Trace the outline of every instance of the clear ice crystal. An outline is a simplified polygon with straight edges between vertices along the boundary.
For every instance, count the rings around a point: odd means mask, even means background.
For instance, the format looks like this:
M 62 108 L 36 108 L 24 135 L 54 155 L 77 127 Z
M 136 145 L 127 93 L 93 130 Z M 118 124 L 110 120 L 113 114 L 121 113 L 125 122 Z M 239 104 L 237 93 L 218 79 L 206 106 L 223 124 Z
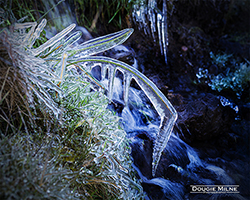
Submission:
M 157 13 L 157 22 L 158 36 L 159 41 L 162 41 L 162 33 L 161 35 L 162 31 L 161 33 L 162 27 L 161 29 L 162 23 L 161 24 L 162 19 L 162 15 L 159 13 Z M 161 42 L 159 42 L 161 53 L 162 55 L 163 53 L 163 47 Z
M 133 33 L 133 29 L 129 28 L 118 32 L 110 34 L 97 38 L 89 40 L 77 46 L 71 50 L 69 51 L 73 57 L 74 58 L 89 56 L 98 54 L 99 53 L 110 49 L 122 43 Z
M 47 21 L 46 19 L 43 19 L 39 25 L 37 27 L 35 31 L 31 37 L 29 39 L 29 43 L 28 47 L 31 48 L 35 42 L 40 36 L 41 33 L 46 25 Z M 34 32 L 34 29 L 33 30 Z
M 167 22 L 167 7 L 166 0 L 163 0 L 163 5 L 162 16 L 163 14 L 162 23 L 162 38 L 161 42 L 163 47 L 164 56 L 165 60 L 165 63 L 167 63 L 167 53 L 168 37 Z
M 128 103 L 129 91 L 130 83 L 132 79 L 132 76 L 128 73 L 124 71 L 123 73 L 124 77 L 124 103 L 126 107 Z

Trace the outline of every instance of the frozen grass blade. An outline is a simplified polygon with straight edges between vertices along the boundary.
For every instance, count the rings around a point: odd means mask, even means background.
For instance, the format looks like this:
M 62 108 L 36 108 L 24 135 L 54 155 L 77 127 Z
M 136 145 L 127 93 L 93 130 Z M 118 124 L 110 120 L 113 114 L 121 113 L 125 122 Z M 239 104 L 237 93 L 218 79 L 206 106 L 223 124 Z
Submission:
M 57 34 L 49 40 L 37 48 L 36 49 L 32 49 L 31 52 L 34 56 L 37 56 L 38 55 L 47 49 L 52 46 L 59 41 L 65 37 L 68 33 L 74 29 L 76 25 L 74 24 L 72 24 L 66 28 L 59 33 Z
M 77 32 L 67 36 L 76 25 L 72 24 L 43 44 L 34 50 L 32 46 L 46 24 L 46 20 L 42 20 L 35 31 L 36 23 L 16 24 L 14 35 L 6 30 L 3 34 L 4 38 L 3 42 L 7 47 L 9 55 L 22 75 L 28 86 L 24 93 L 27 97 L 26 106 L 29 104 L 33 107 L 26 113 L 21 112 L 21 106 L 17 106 L 22 130 L 22 126 L 27 136 L 32 126 L 24 120 L 29 116 L 33 116 L 37 106 L 44 115 L 49 115 L 38 127 L 34 125 L 37 134 L 41 132 L 40 125 L 44 124 L 47 136 L 42 139 L 46 142 L 53 140 L 53 145 L 57 144 L 60 151 L 64 151 L 63 155 L 53 155 L 59 158 L 56 166 L 70 166 L 68 160 L 73 164 L 74 173 L 78 174 L 75 178 L 80 182 L 84 192 L 83 196 L 89 193 L 85 186 L 96 188 L 92 185 L 96 184 L 102 188 L 109 188 L 106 193 L 114 197 L 127 198 L 136 192 L 130 188 L 141 188 L 137 194 L 141 196 L 142 188 L 129 177 L 132 162 L 129 158 L 128 142 L 126 138 L 126 133 L 118 127 L 120 119 L 106 109 L 108 100 L 112 101 L 115 73 L 117 69 L 124 74 L 124 101 L 126 106 L 128 99 L 128 95 L 131 79 L 135 80 L 152 103 L 161 118 L 161 123 L 155 144 L 153 155 L 153 175 L 154 175 L 162 152 L 166 145 L 177 116 L 176 111 L 162 93 L 149 79 L 132 67 L 122 62 L 110 58 L 98 56 L 91 56 L 112 48 L 124 42 L 132 33 L 134 29 L 127 29 L 91 40 L 73 47 L 74 43 L 79 40 L 81 33 Z M 91 73 L 91 68 L 101 66 L 101 79 L 105 79 L 107 71 L 109 80 L 107 89 L 108 99 L 104 96 L 104 92 L 99 92 L 100 87 L 106 89 Z M 46 184 L 46 175 L 51 173 L 47 171 L 52 169 L 46 155 L 42 159 L 43 168 L 40 172 L 40 184 Z M 79 166 L 72 163 L 82 163 L 89 160 L 88 164 L 79 170 Z M 47 150 L 41 149 L 40 155 L 50 152 L 51 145 L 47 145 Z M 7 120 L 7 129 L 13 122 L 1 114 L 1 117 Z M 11 111 L 15 104 L 13 102 L 6 104 Z M 44 192 L 38 183 L 37 190 Z M 50 132 L 57 136 L 57 142 Z M 56 132 L 59 122 L 60 131 Z M 94 184 L 93 176 L 97 181 Z M 15 43 L 12 47 L 9 43 Z M 83 73 L 79 73 L 78 67 Z M 27 32 L 27 28 L 32 29 Z M 111 184 L 114 188 L 110 189 Z
M 124 29 L 124 30 L 114 33 L 94 39 L 87 41 L 76 47 L 72 50 L 68 51 L 70 55 L 68 56 L 75 58 L 89 56 L 97 54 L 101 52 L 103 52 L 112 48 L 117 45 L 121 44 L 122 43 L 133 33 L 133 29 Z
M 34 31 L 34 28 L 33 31 L 34 32 L 29 39 L 28 45 L 29 43 L 28 47 L 31 48 L 35 42 L 39 37 L 41 33 L 46 25 L 47 21 L 46 19 L 43 19 L 36 29 L 35 33 Z
M 31 36 L 34 32 L 35 28 L 37 24 L 37 22 L 28 22 L 26 23 L 19 23 L 21 24 L 17 23 L 15 24 L 14 29 L 15 30 L 19 31 L 19 33 L 17 33 L 18 39 L 20 43 L 21 41 L 21 43 L 23 46 L 27 44 L 29 39 L 30 39 Z M 27 32 L 29 33 L 26 33 L 26 29 L 30 28 L 31 26 L 31 29 Z M 16 41 L 16 38 L 15 39 Z

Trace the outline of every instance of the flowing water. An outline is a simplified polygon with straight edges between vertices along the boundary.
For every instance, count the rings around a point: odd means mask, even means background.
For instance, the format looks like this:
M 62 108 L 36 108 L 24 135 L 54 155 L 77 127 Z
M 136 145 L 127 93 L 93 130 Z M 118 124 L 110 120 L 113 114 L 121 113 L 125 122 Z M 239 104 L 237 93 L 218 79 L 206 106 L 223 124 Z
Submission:
M 152 185 L 161 187 L 161 191 L 153 191 L 153 193 L 163 193 L 162 197 L 151 195 L 150 198 L 171 199 L 184 199 L 185 193 L 190 192 L 187 188 L 190 184 L 207 185 L 234 185 L 235 181 L 227 174 L 225 170 L 220 167 L 214 165 L 208 164 L 200 159 L 198 153 L 190 146 L 180 139 L 174 131 L 171 136 L 166 147 L 163 152 L 169 161 L 163 164 L 167 164 L 164 169 L 159 169 L 165 171 L 166 174 L 159 173 L 154 177 L 146 175 L 141 171 L 144 171 L 143 167 L 137 165 L 137 156 L 134 156 L 135 163 L 134 167 L 143 183 L 145 189 L 150 195 L 150 191 L 153 190 Z M 114 88 L 112 102 L 109 106 L 109 108 L 115 110 L 122 118 L 123 126 L 128 135 L 127 135 L 131 140 L 133 149 L 135 145 L 138 145 L 141 152 L 136 149 L 134 154 L 147 154 L 142 142 L 141 144 L 136 137 L 142 132 L 151 140 L 156 140 L 156 133 L 160 123 L 160 118 L 147 97 L 139 87 L 135 83 L 130 87 L 128 99 L 128 106 L 124 107 L 123 100 L 123 89 L 122 80 L 118 73 L 114 81 Z M 102 83 L 108 86 L 108 79 L 106 79 Z M 150 161 L 150 157 L 147 157 L 143 162 Z M 98 77 L 96 72 L 92 74 Z
M 145 169 L 140 161 L 151 163 L 153 148 L 145 142 L 150 141 L 154 142 L 157 138 L 157 134 L 161 121 L 161 117 L 153 105 L 149 95 L 145 93 L 139 80 L 134 80 L 120 69 L 116 70 L 111 67 L 108 70 L 102 69 L 97 65 L 91 69 L 92 75 L 104 85 L 109 90 L 108 94 L 111 101 L 107 108 L 115 110 L 120 117 L 121 115 L 123 127 L 131 141 L 132 153 L 134 161 L 134 167 L 138 173 L 138 177 L 142 180 L 142 184 L 148 195 L 147 199 L 191 199 L 190 193 L 190 185 L 194 184 L 203 185 L 233 185 L 235 182 L 222 167 L 210 164 L 201 159 L 196 150 L 179 138 L 175 129 L 169 138 L 168 144 L 163 151 L 164 156 L 161 161 L 154 177 L 150 174 L 145 173 Z M 151 33 L 156 42 L 156 32 L 158 32 L 158 37 L 160 41 L 161 50 L 165 57 L 167 63 L 167 48 L 168 42 L 167 37 L 167 14 L 166 1 L 164 0 L 162 12 L 155 13 L 153 8 L 157 5 L 155 1 L 148 1 L 149 6 L 147 11 L 144 4 L 137 6 L 134 13 L 135 17 L 139 22 L 139 27 L 147 33 Z M 220 197 L 215 194 L 210 195 L 198 197 L 195 199 L 220 199 L 221 195 L 225 199 L 231 195 L 221 194 Z M 78 30 L 84 29 L 86 38 L 91 38 L 90 34 L 83 27 L 79 27 Z M 232 199 L 244 199 L 243 197 L 235 193 Z M 146 21 L 147 14 L 151 25 L 148 29 Z M 139 156 L 146 157 L 142 160 L 138 159 Z M 148 165 L 150 173 L 152 166 Z M 134 64 L 133 68 L 139 68 Z M 114 82 L 111 85 L 110 81 Z

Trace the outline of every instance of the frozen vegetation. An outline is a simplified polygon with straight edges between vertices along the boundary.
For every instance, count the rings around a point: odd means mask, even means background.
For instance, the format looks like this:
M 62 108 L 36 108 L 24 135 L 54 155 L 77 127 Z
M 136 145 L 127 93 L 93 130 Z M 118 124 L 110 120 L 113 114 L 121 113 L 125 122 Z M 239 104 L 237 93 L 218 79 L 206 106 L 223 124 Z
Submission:
M 118 118 L 101 110 L 106 109 L 107 103 L 103 95 L 106 91 L 110 103 L 112 100 L 115 74 L 117 70 L 123 73 L 124 91 L 124 104 L 127 105 L 131 79 L 136 81 L 154 106 L 160 117 L 161 121 L 154 147 L 152 169 L 152 174 L 154 175 L 163 150 L 167 144 L 174 124 L 177 118 L 177 113 L 168 100 L 150 80 L 134 68 L 122 62 L 110 58 L 99 56 L 92 56 L 122 43 L 132 34 L 133 29 L 127 29 L 79 44 L 77 44 L 82 32 L 69 33 L 75 28 L 74 24 L 69 26 L 38 47 L 34 48 L 34 43 L 38 39 L 46 24 L 46 20 L 44 18 L 37 26 L 37 22 L 16 23 L 9 29 L 5 28 L 1 30 L 1 44 L 9 56 L 0 59 L 8 66 L 1 92 L 6 91 L 1 102 L 7 99 L 8 93 L 4 88 L 9 72 L 15 69 L 20 73 L 25 95 L 29 105 L 26 105 L 30 119 L 39 112 L 53 116 L 50 122 L 44 119 L 47 129 L 45 136 L 48 140 L 47 149 L 40 156 L 43 161 L 39 164 L 40 157 L 35 157 L 31 167 L 26 159 L 22 163 L 28 165 L 21 173 L 31 168 L 40 168 L 33 174 L 42 173 L 41 180 L 27 180 L 33 184 L 38 181 L 40 183 L 35 190 L 49 197 L 69 195 L 72 188 L 62 193 L 56 194 L 57 187 L 54 191 L 44 184 L 44 177 L 56 174 L 65 174 L 56 178 L 55 183 L 62 180 L 62 188 L 64 181 L 75 179 L 85 184 L 92 184 L 90 179 L 84 177 L 104 176 L 103 179 L 98 179 L 93 185 L 100 183 L 112 186 L 124 199 L 138 198 L 142 197 L 142 187 L 130 177 L 132 171 L 129 159 L 129 150 L 123 130 L 113 125 Z M 70 148 L 68 142 L 73 142 L 69 137 L 68 133 L 60 130 L 66 129 L 69 125 L 75 130 L 79 127 L 83 130 L 91 130 L 85 133 L 86 139 L 75 141 L 81 145 L 86 146 L 90 145 L 90 149 L 87 148 L 85 156 L 90 157 L 88 162 L 78 168 L 70 167 L 63 173 L 65 163 L 57 162 L 61 150 L 65 149 L 66 156 L 65 161 L 75 163 L 78 155 L 74 155 L 74 147 Z M 22 122 L 19 126 L 19 132 L 24 127 L 25 135 L 32 138 L 31 134 L 41 134 L 41 128 L 33 123 L 27 124 L 21 115 Z M 91 75 L 91 69 L 97 65 L 101 67 L 101 82 Z M 61 134 L 57 136 L 51 133 L 52 121 L 56 121 Z M 19 139 L 11 139 L 7 136 L 2 136 L 2 142 L 7 139 L 11 140 L 10 148 L 18 149 L 24 147 L 16 146 L 14 141 Z M 105 168 L 99 175 L 90 168 L 92 161 L 98 167 Z M 8 159 L 12 162 L 22 162 L 16 157 L 8 157 L 3 153 L 1 159 Z M 78 191 L 79 196 L 89 196 L 91 191 L 81 187 L 85 194 Z M 107 70 L 108 84 L 106 89 L 102 83 L 106 76 Z M 1 133 L 3 135 L 10 131 L 8 123 Z M 27 153 L 24 148 L 20 153 L 21 158 Z M 40 152 L 39 148 L 32 146 L 34 152 Z M 30 133 L 29 127 L 33 127 L 36 133 Z M 17 131 L 14 125 L 10 125 L 15 133 Z M 103 120 L 108 123 L 103 127 Z M 12 195 L 5 192 L 4 196 Z M 69 113 L 74 109 L 74 115 Z M 6 171 L 1 171 L 2 177 Z M 75 178 L 76 173 L 81 177 Z M 4 163 L 5 167 L 8 167 L 8 163 Z M 1 120 L 6 120 L 3 116 Z M 23 144 L 27 143 L 26 139 Z M 16 171 L 12 173 L 20 173 Z

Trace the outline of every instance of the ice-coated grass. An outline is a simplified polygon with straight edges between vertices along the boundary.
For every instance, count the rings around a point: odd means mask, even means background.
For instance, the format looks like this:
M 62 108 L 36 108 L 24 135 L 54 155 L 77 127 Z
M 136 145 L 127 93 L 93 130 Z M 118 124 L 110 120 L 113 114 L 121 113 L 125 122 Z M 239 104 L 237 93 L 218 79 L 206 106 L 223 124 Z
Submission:
M 32 32 L 25 31 L 25 27 L 30 28 L 36 24 L 18 24 L 11 29 L 1 29 L 0 49 L 1 53 L 0 66 L 0 81 L 1 85 L 0 92 L 0 122 L 1 126 L 0 133 L 0 175 L 1 179 L 0 188 L 0 199 L 123 199 L 143 199 L 143 193 L 142 188 L 134 175 L 134 171 L 131 165 L 130 150 L 125 132 L 119 125 L 120 119 L 111 112 L 106 109 L 108 98 L 96 90 L 88 79 L 90 74 L 80 75 L 67 65 L 68 55 L 54 44 L 61 45 L 62 39 L 61 34 L 46 43 L 48 48 L 36 49 L 31 45 L 33 36 L 37 29 Z M 63 48 L 73 43 L 78 38 L 73 35 L 65 39 Z M 46 20 L 42 20 L 38 28 L 42 27 Z M 30 38 L 24 35 L 29 34 Z
M 5 127 L 1 130 L 1 142 L 9 141 L 7 155 L 3 152 L 1 156 L 3 169 L 2 176 L 6 174 L 4 170 L 9 168 L 12 162 L 20 163 L 26 167 L 12 170 L 13 176 L 19 180 L 21 175 L 25 175 L 24 170 L 35 171 L 28 179 L 27 193 L 18 193 L 15 195 L 32 195 L 36 199 L 37 192 L 46 198 L 64 198 L 63 195 L 72 194 L 74 198 L 87 198 L 91 197 L 106 198 L 137 199 L 143 196 L 141 187 L 132 175 L 131 160 L 129 156 L 130 151 L 125 132 L 119 126 L 119 118 L 106 109 L 108 102 L 112 100 L 113 80 L 115 72 L 118 68 L 124 75 L 125 80 L 124 101 L 126 102 L 131 79 L 135 80 L 149 98 L 161 118 L 161 123 L 155 144 L 153 155 L 153 175 L 154 175 L 162 152 L 170 136 L 177 115 L 175 110 L 166 98 L 151 81 L 138 71 L 125 63 L 105 57 L 91 56 L 123 43 L 132 33 L 133 29 L 127 29 L 95 39 L 86 42 L 80 45 L 76 44 L 81 34 L 80 32 L 69 34 L 75 25 L 71 25 L 38 47 L 32 46 L 47 23 L 44 18 L 37 27 L 36 22 L 16 23 L 9 28 L 1 29 L 1 49 L 4 53 L 0 60 L 4 71 L 8 71 L 1 78 L 2 83 L 1 94 L 1 102 L 3 106 L 0 117 Z M 100 63 L 103 78 L 108 68 L 109 80 L 108 87 L 104 88 L 91 74 L 91 68 Z M 18 148 L 22 148 L 21 154 L 28 158 L 31 155 L 35 155 L 32 163 L 27 163 L 31 160 L 20 160 L 14 155 Z M 50 181 L 49 176 L 55 177 L 55 186 L 59 181 L 62 188 L 49 189 L 54 183 Z M 26 147 L 28 141 L 31 145 L 30 150 L 14 143 L 20 139 Z M 108 91 L 108 100 L 99 88 Z M 9 92 L 12 84 L 11 79 L 17 82 Z M 0 195 L 9 197 L 10 193 L 4 192 Z M 13 183 L 5 176 L 8 185 Z M 7 185 L 4 181 L 2 189 Z M 65 192 L 61 194 L 56 190 Z M 36 152 L 32 154 L 29 150 Z M 40 136 L 40 141 L 36 138 Z

